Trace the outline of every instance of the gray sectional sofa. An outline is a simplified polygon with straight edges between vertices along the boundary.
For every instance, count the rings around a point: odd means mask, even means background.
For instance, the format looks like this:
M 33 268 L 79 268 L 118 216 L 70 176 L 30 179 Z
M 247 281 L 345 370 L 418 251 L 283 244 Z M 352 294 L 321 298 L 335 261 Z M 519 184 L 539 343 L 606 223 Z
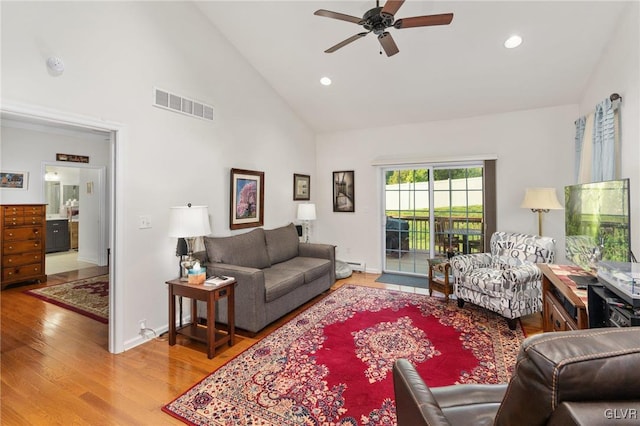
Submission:
M 238 281 L 235 290 L 235 326 L 255 334 L 270 323 L 288 313 L 314 297 L 328 290 L 335 283 L 335 246 L 326 244 L 301 243 L 294 224 L 270 230 L 258 228 L 246 233 L 227 237 L 204 237 L 205 251 L 194 254 L 205 262 L 208 276 L 232 276 Z M 219 303 L 216 307 L 216 321 L 227 324 L 227 314 L 226 303 Z

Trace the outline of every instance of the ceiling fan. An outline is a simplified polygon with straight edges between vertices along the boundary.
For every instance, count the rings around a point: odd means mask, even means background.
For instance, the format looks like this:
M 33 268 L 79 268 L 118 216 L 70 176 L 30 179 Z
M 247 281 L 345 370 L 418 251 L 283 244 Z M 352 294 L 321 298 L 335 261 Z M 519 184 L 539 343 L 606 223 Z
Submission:
M 420 16 L 398 19 L 396 20 L 394 16 L 405 0 L 387 0 L 383 7 L 379 7 L 379 0 L 376 0 L 376 7 L 367 11 L 362 18 L 322 9 L 315 11 L 314 15 L 336 19 L 354 23 L 362 26 L 368 31 L 359 33 L 342 41 L 326 50 L 325 53 L 332 53 L 348 44 L 365 36 L 371 32 L 377 35 L 379 41 L 387 56 L 392 56 L 399 52 L 398 48 L 390 33 L 386 31 L 387 28 L 392 27 L 399 29 L 450 24 L 453 18 L 453 13 Z

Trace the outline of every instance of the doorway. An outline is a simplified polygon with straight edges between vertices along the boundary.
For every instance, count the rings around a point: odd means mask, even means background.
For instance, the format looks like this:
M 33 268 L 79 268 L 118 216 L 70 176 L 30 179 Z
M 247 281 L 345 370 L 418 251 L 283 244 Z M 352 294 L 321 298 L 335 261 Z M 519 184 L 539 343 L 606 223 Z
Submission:
M 95 134 L 106 135 L 109 141 L 108 149 L 109 153 L 108 167 L 109 171 L 105 184 L 109 190 L 105 198 L 107 202 L 104 211 L 108 212 L 106 219 L 108 223 L 108 230 L 106 238 L 108 261 L 106 258 L 110 278 L 109 283 L 109 341 L 108 350 L 112 353 L 119 353 L 124 352 L 123 323 L 123 313 L 121 307 L 124 302 L 123 292 L 119 290 L 125 281 L 123 274 L 118 265 L 121 261 L 122 254 L 115 244 L 118 231 L 117 224 L 121 222 L 123 213 L 115 208 L 118 190 L 122 185 L 121 180 L 116 178 L 116 164 L 122 160 L 122 153 L 115 148 L 124 143 L 125 127 L 121 124 L 90 117 L 64 112 L 56 111 L 42 107 L 6 102 L 0 108 L 3 122 L 7 119 L 29 124 L 37 124 L 59 129 L 84 132 L 86 134 Z
M 99 266 L 107 266 L 107 245 L 108 225 L 106 207 L 106 192 L 104 185 L 106 171 L 104 167 L 93 167 L 86 165 L 70 165 L 54 163 L 44 163 L 44 189 L 47 223 L 46 271 L 47 275 Z

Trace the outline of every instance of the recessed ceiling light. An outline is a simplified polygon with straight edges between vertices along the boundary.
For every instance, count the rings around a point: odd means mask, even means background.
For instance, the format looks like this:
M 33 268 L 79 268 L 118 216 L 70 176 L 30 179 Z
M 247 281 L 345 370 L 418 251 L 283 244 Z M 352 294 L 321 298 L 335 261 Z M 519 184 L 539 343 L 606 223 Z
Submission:
M 320 79 L 320 83 L 325 86 L 327 86 L 331 85 L 332 82 L 330 78 L 328 77 L 323 77 Z
M 516 35 L 511 35 L 504 43 L 505 47 L 510 49 L 518 47 L 522 42 L 522 38 L 520 36 Z

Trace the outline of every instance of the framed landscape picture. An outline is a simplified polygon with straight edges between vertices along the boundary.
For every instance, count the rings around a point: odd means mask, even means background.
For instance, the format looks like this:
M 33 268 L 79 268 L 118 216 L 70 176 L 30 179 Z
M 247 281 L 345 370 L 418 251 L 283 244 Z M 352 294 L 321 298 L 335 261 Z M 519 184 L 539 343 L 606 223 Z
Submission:
M 28 172 L 23 172 L 2 171 L 0 174 L 0 188 L 4 189 L 8 189 L 25 190 L 28 188 Z
M 355 212 L 354 176 L 354 171 L 335 171 L 333 174 L 333 212 Z
M 230 192 L 230 229 L 237 229 L 262 226 L 264 223 L 264 172 L 239 169 L 231 169 L 230 181 L 231 185 Z
M 293 191 L 293 200 L 310 200 L 310 176 L 306 175 L 298 174 L 294 174 Z

